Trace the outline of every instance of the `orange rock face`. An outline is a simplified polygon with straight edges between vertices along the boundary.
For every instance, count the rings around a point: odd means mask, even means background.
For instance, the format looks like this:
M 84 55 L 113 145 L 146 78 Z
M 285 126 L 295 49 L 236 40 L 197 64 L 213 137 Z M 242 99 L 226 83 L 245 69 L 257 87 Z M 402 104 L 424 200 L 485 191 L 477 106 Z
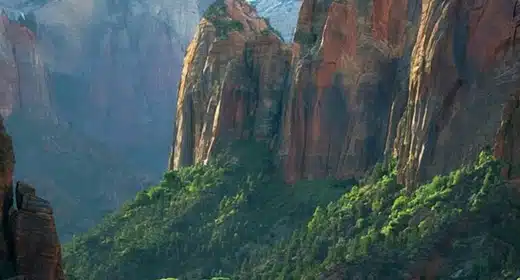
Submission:
M 216 40 L 213 26 L 204 20 L 188 54 L 179 95 L 177 122 L 177 140 L 171 164 L 172 168 L 206 160 L 216 142 L 228 142 L 238 138 L 270 139 L 277 142 L 286 181 L 290 183 L 304 179 L 361 177 L 377 162 L 388 156 L 398 157 L 398 180 L 409 188 L 474 160 L 485 147 L 493 147 L 495 155 L 508 163 L 503 172 L 506 177 L 518 180 L 520 176 L 520 70 L 519 49 L 520 3 L 516 9 L 512 0 L 370 0 L 330 1 L 304 0 L 292 48 L 291 69 L 287 89 L 281 78 L 286 70 L 285 48 L 272 36 L 252 36 L 250 31 L 236 32 L 224 40 Z M 417 260 L 411 270 L 414 279 L 435 279 L 443 263 L 442 255 L 433 251 L 427 260 Z M 273 116 L 271 108 L 280 108 L 282 113 Z M 452 239 L 448 236 L 443 247 L 449 248 Z M 461 225 L 455 232 L 467 231 L 466 225 Z
M 395 142 L 395 153 L 399 158 L 400 180 L 408 185 L 431 178 L 434 174 L 443 174 L 473 159 L 486 146 L 495 146 L 496 155 L 503 157 L 514 165 L 517 161 L 514 156 L 518 151 L 514 144 L 517 139 L 515 104 L 518 92 L 518 52 L 513 49 L 515 22 L 512 14 L 513 2 L 506 0 L 495 1 L 446 1 L 442 3 L 433 0 L 423 4 L 421 23 L 412 57 L 408 101 L 408 110 L 400 121 L 399 134 Z
M 253 8 L 241 1 L 227 0 L 225 4 L 226 13 L 217 19 L 224 21 L 238 21 L 243 25 L 241 29 L 229 32 L 224 36 L 218 36 L 221 22 L 213 22 L 203 19 L 196 34 L 187 51 L 179 89 L 177 109 L 175 139 L 170 161 L 170 169 L 206 161 L 216 146 L 234 139 L 256 139 L 270 141 L 278 132 L 277 127 L 272 124 L 279 120 L 287 75 L 289 71 L 290 49 L 281 42 L 279 38 L 270 31 L 265 20 L 257 16 Z
M 204 20 L 186 59 L 179 99 L 175 153 L 170 167 L 204 161 L 217 140 L 252 137 L 263 139 L 278 135 L 270 140 L 276 142 L 287 182 L 332 176 L 337 178 L 360 177 L 378 161 L 390 156 L 398 157 L 398 179 L 409 187 L 439 174 L 443 174 L 473 159 L 486 146 L 493 146 L 496 155 L 510 162 L 503 174 L 512 177 L 520 175 L 517 138 L 520 134 L 518 116 L 518 48 L 515 28 L 520 21 L 512 15 L 513 3 L 508 0 L 486 1 L 429 1 L 407 0 L 333 1 L 305 0 L 302 5 L 292 48 L 291 68 L 288 87 L 279 78 L 284 71 L 286 48 L 271 36 L 254 36 L 251 28 L 235 33 L 224 40 L 215 40 L 214 26 Z M 256 26 L 247 14 L 250 9 L 230 4 L 240 1 L 227 1 L 228 13 L 243 23 L 250 21 L 249 26 Z M 271 109 L 256 106 L 259 104 L 281 109 L 278 122 L 265 116 L 272 116 Z M 267 85 L 275 86 L 277 90 L 266 90 Z M 284 95 L 279 100 L 274 95 Z
M 399 69 L 406 70 L 406 64 L 400 67 L 401 62 L 407 60 L 406 54 L 411 44 L 406 39 L 409 33 L 413 36 L 413 31 L 405 29 L 409 22 L 413 22 L 416 16 L 414 11 L 407 12 L 409 7 L 407 1 L 374 1 L 369 5 L 363 6 L 361 2 L 349 1 L 342 3 L 332 3 L 326 11 L 316 14 L 316 3 L 310 0 L 304 1 L 300 15 L 299 30 L 294 40 L 300 45 L 302 40 L 317 38 L 314 42 L 305 41 L 310 47 L 295 50 L 293 56 L 293 65 L 294 69 L 284 125 L 283 158 L 286 180 L 291 183 L 301 179 L 322 178 L 329 176 L 341 177 L 362 176 L 366 170 L 382 158 L 385 149 L 389 128 L 389 117 L 396 88 L 395 77 Z M 315 26 L 325 18 L 322 29 Z
M 495 146 L 495 153 L 511 163 L 505 172 L 511 176 L 518 171 L 515 119 L 518 78 L 518 61 L 512 48 L 516 39 L 512 39 L 517 21 L 512 15 L 513 7 L 511 1 L 422 1 L 404 0 L 343 1 L 331 4 L 325 9 L 326 3 L 309 0 L 303 3 L 293 49 L 293 73 L 284 122 L 282 152 L 286 180 L 290 182 L 310 178 L 362 176 L 373 164 L 391 153 L 399 159 L 399 180 L 410 186 L 439 174 L 445 173 L 471 160 L 486 146 Z

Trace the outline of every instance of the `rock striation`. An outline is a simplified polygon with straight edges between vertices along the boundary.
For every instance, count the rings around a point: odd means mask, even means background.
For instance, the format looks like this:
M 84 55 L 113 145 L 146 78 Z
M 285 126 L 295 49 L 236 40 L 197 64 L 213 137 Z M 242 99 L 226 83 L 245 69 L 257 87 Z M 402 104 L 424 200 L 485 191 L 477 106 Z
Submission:
M 255 16 L 255 10 L 240 1 L 226 1 L 226 18 L 239 21 L 247 26 L 242 30 L 232 32 L 224 39 L 220 38 L 214 23 L 207 19 L 203 19 L 186 55 L 179 91 L 176 130 L 170 168 L 206 161 L 215 142 L 244 137 L 270 140 L 287 182 L 328 177 L 345 178 L 360 177 L 377 162 L 392 157 L 398 158 L 398 180 L 410 187 L 473 160 L 483 148 L 492 147 L 496 156 L 508 162 L 503 174 L 511 178 L 519 175 L 518 148 L 519 67 L 517 27 L 519 23 L 520 4 L 510 0 L 428 0 L 341 0 L 303 0 L 292 46 L 282 44 L 275 36 L 255 35 L 266 23 Z M 270 69 L 264 73 L 253 69 Z
M 266 20 L 258 16 L 255 10 L 243 1 L 235 0 L 226 0 L 215 3 L 208 9 L 186 53 L 178 95 L 174 148 L 170 160 L 170 169 L 206 161 L 218 145 L 236 139 L 252 139 L 272 141 L 278 133 L 277 128 L 274 124 L 280 117 L 290 64 L 290 50 L 270 28 Z
M 364 1 L 303 1 L 293 46 L 293 72 L 284 122 L 282 152 L 286 179 L 290 182 L 302 179 L 323 178 L 327 176 L 342 177 L 362 176 L 365 171 L 379 161 L 387 146 L 387 131 L 391 130 L 395 120 L 390 121 L 393 103 L 397 93 L 406 90 L 407 76 L 402 74 L 408 72 L 408 63 L 413 42 L 414 29 L 410 27 L 418 22 L 417 8 L 409 5 L 406 1 L 375 1 L 371 4 Z M 397 104 L 395 110 L 401 109 L 403 105 Z
M 420 24 L 412 56 L 409 87 L 406 111 L 399 124 L 399 130 L 395 143 L 395 153 L 398 157 L 402 180 L 408 185 L 431 178 L 435 174 L 442 174 L 474 158 L 486 146 L 494 147 L 495 155 L 508 161 L 511 168 L 507 171 L 509 176 L 518 176 L 515 142 L 519 141 L 515 120 L 514 105 L 518 97 L 519 67 L 518 50 L 515 46 L 518 18 L 514 15 L 516 1 L 504 0 L 494 1 L 424 1 L 422 7 Z

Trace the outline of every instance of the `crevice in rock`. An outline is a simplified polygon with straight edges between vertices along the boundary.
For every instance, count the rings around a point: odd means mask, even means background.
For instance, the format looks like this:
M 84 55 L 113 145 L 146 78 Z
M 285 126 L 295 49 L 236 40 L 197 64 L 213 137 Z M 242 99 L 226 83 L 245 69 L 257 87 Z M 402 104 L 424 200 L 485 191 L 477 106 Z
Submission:
M 454 109 L 454 105 L 457 95 L 464 84 L 464 80 L 458 78 L 448 92 L 444 99 L 442 103 L 441 111 L 439 115 L 439 119 L 437 122 L 437 132 L 441 132 L 445 127 L 449 121 L 450 116 L 452 115 Z

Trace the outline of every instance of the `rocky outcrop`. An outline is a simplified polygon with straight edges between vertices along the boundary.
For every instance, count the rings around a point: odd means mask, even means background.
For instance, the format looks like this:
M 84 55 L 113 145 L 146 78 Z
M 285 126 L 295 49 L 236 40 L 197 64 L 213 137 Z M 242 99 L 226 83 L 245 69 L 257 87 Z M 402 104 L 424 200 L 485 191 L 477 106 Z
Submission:
M 435 174 L 445 173 L 459 165 L 473 159 L 484 146 L 495 146 L 496 155 L 508 160 L 513 168 L 507 171 L 511 175 L 520 175 L 517 170 L 518 160 L 515 156 L 519 139 L 516 125 L 515 105 L 518 94 L 519 76 L 518 52 L 514 49 L 517 20 L 513 14 L 515 3 L 509 0 L 497 0 L 495 1 L 431 1 L 423 3 L 421 24 L 412 56 L 407 110 L 400 123 L 395 152 L 399 159 L 399 168 L 402 181 L 410 185 L 430 178 Z
M 0 121 L 0 178 L 2 179 L 0 191 L 0 207 L 3 211 L 2 218 L 3 229 L 0 235 L 0 261 L 2 265 L 0 269 L 0 278 L 7 279 L 13 277 L 17 279 L 34 280 L 60 280 L 65 279 L 61 266 L 61 249 L 56 230 L 52 208 L 48 202 L 36 196 L 35 189 L 28 185 L 19 183 L 13 189 L 12 178 L 14 163 L 14 157 L 11 139 L 6 133 L 1 118 Z
M 384 152 L 392 147 L 388 143 L 389 134 L 394 134 L 401 113 L 393 113 L 403 110 L 406 100 L 408 67 L 417 29 L 412 27 L 418 22 L 420 11 L 418 7 L 405 1 L 375 2 L 371 5 L 308 0 L 303 2 L 292 48 L 290 83 L 280 84 L 278 80 L 274 80 L 274 85 L 289 86 L 279 90 L 280 102 L 275 104 L 280 111 L 276 114 L 277 120 L 270 120 L 269 125 L 273 131 L 269 134 L 278 149 L 286 180 L 291 183 L 301 179 L 323 178 L 328 176 L 343 177 L 360 176 L 383 156 Z M 201 123 L 202 116 L 193 115 L 190 104 L 200 104 L 197 100 L 182 100 L 185 90 L 181 83 L 177 119 L 177 137 L 170 168 L 202 161 L 208 154 L 200 144 L 199 140 L 202 129 L 184 123 Z M 203 58 L 197 67 L 188 52 L 183 77 L 195 75 L 194 82 L 207 80 L 193 74 L 203 68 L 206 76 L 215 75 L 215 68 L 206 66 Z M 227 106 L 220 112 L 220 122 L 232 122 L 235 107 Z M 209 47 L 207 41 L 199 33 L 191 44 Z M 277 64 L 271 66 L 272 77 L 280 77 L 277 71 L 286 71 L 283 65 Z M 200 87 L 193 91 L 209 95 L 208 100 L 216 96 L 207 88 Z M 250 110 L 246 113 L 255 118 L 259 117 L 256 111 Z M 221 139 L 206 129 L 209 138 Z M 241 72 L 233 73 L 233 79 L 240 79 Z M 260 127 L 259 123 L 249 122 L 255 130 Z M 206 57 L 205 51 L 198 51 L 200 57 Z M 214 76 L 222 83 L 224 77 Z M 264 74 L 264 83 L 269 83 Z M 250 40 L 249 45 L 258 44 Z M 255 90 L 251 95 L 259 94 Z
M 207 160 L 214 148 L 233 139 L 253 139 L 271 141 L 278 132 L 275 123 L 279 120 L 289 66 L 290 51 L 270 29 L 266 21 L 258 16 L 253 8 L 244 2 L 237 0 L 218 1 L 209 8 L 199 26 L 198 30 L 187 51 L 178 94 L 175 141 L 170 161 L 170 168 L 175 168 Z
M 399 112 L 391 116 L 393 107 L 396 112 L 404 106 L 399 99 L 406 90 L 408 63 L 415 32 L 413 27 L 418 21 L 418 8 L 406 1 L 374 1 L 370 4 L 363 1 L 347 1 L 339 2 L 310 0 L 303 3 L 293 45 L 293 74 L 284 123 L 283 140 L 281 153 L 287 181 L 292 182 L 301 179 L 323 178 L 327 176 L 343 177 L 362 176 L 366 170 L 381 159 L 386 147 L 387 133 L 396 120 L 388 121 L 399 117 Z
M 512 50 L 515 20 L 511 12 L 514 6 L 510 1 L 374 1 L 364 6 L 361 1 L 334 2 L 328 5 L 322 1 L 305 1 L 301 9 L 293 56 L 293 80 L 285 122 L 284 147 L 286 177 L 288 181 L 309 178 L 360 176 L 386 153 L 391 153 L 399 159 L 399 178 L 405 184 L 412 185 L 448 171 L 471 160 L 487 145 L 495 145 L 496 154 L 511 161 L 511 171 L 517 164 L 513 161 L 515 150 L 514 112 L 518 80 L 518 61 Z M 504 112 L 501 108 L 508 103 Z
M 518 156 L 518 89 L 519 84 L 516 29 L 520 12 L 520 5 L 508 0 L 484 1 L 433 0 L 429 1 L 407 0 L 337 1 L 305 0 L 302 5 L 292 48 L 291 72 L 289 87 L 282 91 L 282 109 L 278 137 L 270 140 L 275 142 L 287 182 L 294 182 L 303 179 L 324 178 L 330 176 L 339 178 L 360 177 L 377 162 L 391 156 L 398 157 L 398 177 L 401 182 L 411 187 L 438 174 L 443 174 L 474 159 L 477 154 L 487 146 L 494 147 L 495 155 L 510 163 L 503 173 L 510 178 L 520 175 Z M 195 99 L 180 100 L 183 110 L 178 112 L 178 126 L 175 150 L 177 161 L 172 167 L 199 161 L 207 155 L 200 144 L 202 130 L 215 139 L 215 135 L 194 124 L 188 130 L 185 123 L 201 124 L 203 117 L 187 109 L 205 103 Z M 209 75 L 223 84 L 226 72 L 207 64 L 205 54 L 193 57 L 204 57 L 197 66 L 190 60 L 185 61 L 184 77 L 196 76 L 206 82 Z M 220 123 L 231 122 L 235 106 L 227 106 L 219 112 Z M 205 39 L 200 34 L 194 41 L 194 51 L 202 46 L 215 45 L 213 38 Z M 218 95 L 203 87 L 193 90 L 210 101 Z M 195 96 L 182 93 L 189 87 L 181 87 L 181 96 Z M 231 77 L 238 80 L 242 73 L 237 72 Z M 255 111 L 248 111 L 250 116 L 256 116 Z M 259 129 L 256 122 L 251 130 Z

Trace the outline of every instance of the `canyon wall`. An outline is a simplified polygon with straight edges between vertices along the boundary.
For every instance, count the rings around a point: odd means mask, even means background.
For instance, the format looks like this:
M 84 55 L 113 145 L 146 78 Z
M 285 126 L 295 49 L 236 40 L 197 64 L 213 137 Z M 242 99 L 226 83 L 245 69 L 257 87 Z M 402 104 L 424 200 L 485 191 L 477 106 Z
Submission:
M 245 82 L 233 82 L 247 88 L 229 106 L 218 106 L 223 86 L 215 91 L 209 86 L 193 87 L 194 81 L 211 81 L 221 85 L 240 78 L 244 71 L 230 72 L 233 62 L 214 67 L 211 61 L 232 61 L 230 56 L 215 57 L 219 44 L 227 44 L 226 51 L 232 52 L 233 46 L 243 44 L 243 34 L 237 39 L 218 40 L 206 30 L 212 26 L 204 19 L 186 57 L 179 92 L 176 139 L 170 168 L 207 160 L 207 148 L 214 139 L 243 134 L 241 121 L 244 115 L 252 120 L 246 134 L 257 138 L 270 137 L 287 182 L 332 176 L 338 178 L 360 177 L 377 162 L 395 155 L 398 159 L 399 180 L 409 187 L 474 159 L 483 148 L 493 147 L 496 155 L 510 163 L 504 172 L 509 177 L 518 175 L 516 112 L 519 103 L 517 89 L 519 83 L 517 51 L 514 47 L 518 19 L 513 13 L 516 2 L 509 0 L 483 1 L 433 0 L 395 0 L 349 1 L 305 0 L 302 5 L 292 48 L 290 72 L 287 83 L 281 81 L 287 64 L 275 63 L 270 65 L 271 75 L 263 74 L 263 82 L 276 87 L 277 102 L 256 102 L 253 108 L 240 105 L 245 98 L 261 100 L 265 93 Z M 214 119 L 233 128 L 233 133 L 210 132 Z M 268 120 L 258 114 L 268 111 L 264 104 L 273 104 L 280 113 Z M 265 44 L 246 37 L 246 44 L 249 48 Z M 232 55 L 244 58 L 241 47 Z M 278 48 L 270 48 L 270 57 L 280 52 Z M 228 13 L 232 18 L 235 13 L 228 2 Z M 266 127 L 270 127 L 269 134 L 257 133 Z M 200 102 L 196 95 L 205 96 L 205 102 Z
M 408 184 L 430 178 L 435 174 L 445 173 L 459 165 L 470 161 L 486 146 L 494 147 L 497 156 L 506 160 L 512 167 L 518 164 L 517 152 L 518 132 L 515 124 L 514 104 L 518 98 L 519 77 L 518 73 L 519 67 L 518 51 L 514 49 L 517 21 L 514 14 L 516 1 L 506 0 L 492 1 L 423 1 L 421 22 L 412 56 L 407 110 L 400 122 L 398 135 L 395 142 L 395 153 L 398 157 L 402 180 Z M 517 170 L 507 171 L 510 176 L 518 175 Z
M 305 1 L 300 14 L 293 55 L 293 80 L 285 123 L 285 168 L 288 182 L 303 178 L 322 178 L 329 175 L 337 177 L 360 176 L 386 153 L 393 153 L 399 160 L 400 179 L 407 184 L 424 181 L 437 174 L 443 174 L 464 163 L 471 161 L 484 147 L 496 145 L 496 154 L 513 161 L 511 131 L 505 137 L 502 120 L 507 121 L 510 116 L 502 117 L 503 105 L 514 102 L 518 83 L 518 61 L 512 48 L 515 20 L 512 14 L 514 3 L 510 1 L 374 1 L 368 3 L 361 1 L 340 1 L 328 4 L 321 1 Z
M 178 96 L 175 141 L 170 160 L 170 169 L 206 161 L 216 146 L 238 139 L 254 139 L 271 142 L 277 133 L 277 127 L 272 124 L 278 119 L 282 109 L 284 91 L 288 75 L 290 55 L 290 50 L 269 27 L 265 19 L 259 17 L 254 9 L 243 1 L 228 0 L 215 4 L 209 8 L 186 54 Z
M 396 121 L 403 106 L 401 100 L 406 93 L 408 67 L 416 31 L 413 26 L 417 24 L 420 11 L 417 5 L 403 1 L 376 1 L 371 2 L 363 1 L 304 1 L 301 11 L 293 47 L 293 72 L 283 129 L 283 140 L 281 152 L 286 178 L 290 183 L 300 179 L 323 178 L 327 176 L 341 177 L 362 176 L 365 171 L 381 159 L 387 145 L 388 135 Z

